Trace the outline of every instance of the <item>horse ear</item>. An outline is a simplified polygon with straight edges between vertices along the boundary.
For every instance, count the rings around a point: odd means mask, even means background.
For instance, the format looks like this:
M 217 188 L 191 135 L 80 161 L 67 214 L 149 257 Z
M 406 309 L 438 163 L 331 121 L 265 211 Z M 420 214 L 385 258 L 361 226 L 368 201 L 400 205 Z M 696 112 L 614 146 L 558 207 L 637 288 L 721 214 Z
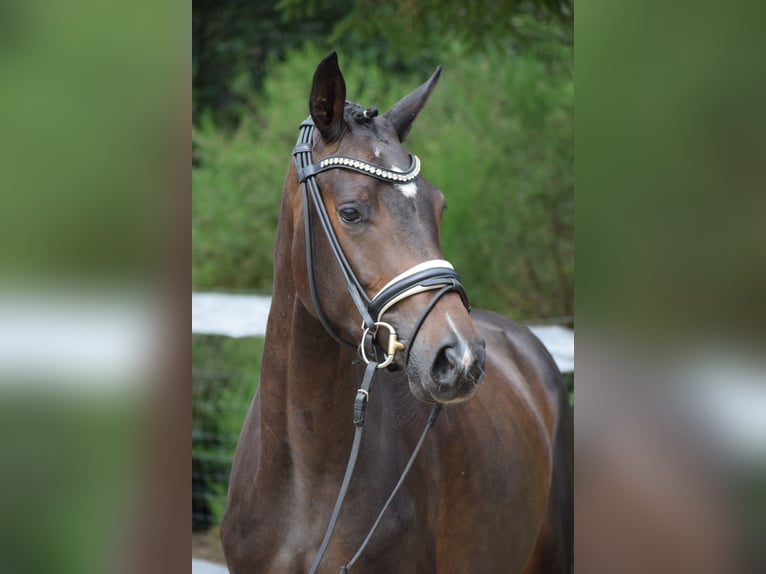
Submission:
M 433 89 L 437 83 L 443 66 L 438 66 L 432 76 L 423 84 L 418 88 L 392 106 L 383 116 L 392 123 L 398 135 L 400 141 L 403 142 L 407 136 L 413 122 L 427 101 Z
M 310 113 L 315 125 L 326 141 L 334 141 L 341 135 L 343 126 L 343 115 L 345 104 L 346 90 L 345 81 L 338 65 L 337 55 L 334 51 L 320 62 L 314 74 L 309 104 Z

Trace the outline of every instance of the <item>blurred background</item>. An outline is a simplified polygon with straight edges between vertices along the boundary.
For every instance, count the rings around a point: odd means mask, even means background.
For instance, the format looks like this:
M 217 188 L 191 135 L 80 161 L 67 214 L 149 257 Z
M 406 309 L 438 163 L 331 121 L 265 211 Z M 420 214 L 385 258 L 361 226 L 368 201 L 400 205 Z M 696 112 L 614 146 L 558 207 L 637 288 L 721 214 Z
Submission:
M 82 573 L 171 571 L 163 557 L 172 543 L 171 510 L 160 511 L 158 501 L 173 506 L 172 492 L 188 484 L 188 456 L 167 446 L 190 415 L 174 415 L 172 358 L 179 350 L 178 337 L 169 337 L 169 319 L 179 304 L 188 317 L 186 299 L 168 296 L 169 279 L 177 268 L 178 232 L 187 234 L 188 210 L 183 210 L 187 171 L 188 124 L 191 113 L 190 82 L 190 10 L 147 0 L 107 3 L 96 0 L 74 0 L 70 2 L 11 0 L 0 5 L 0 393 L 0 571 L 12 573 Z M 160 476 L 172 483 L 173 467 L 183 468 L 183 480 L 171 489 L 151 480 L 158 459 L 166 466 Z M 188 535 L 184 532 L 185 564 L 188 568 Z M 158 531 L 169 535 L 160 547 Z
M 448 206 L 440 233 L 445 256 L 455 265 L 469 291 L 472 305 L 496 310 L 517 319 L 554 329 L 567 329 L 564 343 L 572 344 L 574 283 L 574 104 L 573 7 L 570 2 L 526 1 L 468 3 L 456 0 L 434 3 L 400 1 L 202 1 L 193 4 L 192 252 L 193 322 L 193 556 L 221 561 L 217 534 L 232 455 L 241 425 L 257 385 L 263 330 L 242 326 L 242 317 L 258 315 L 258 295 L 268 297 L 272 282 L 273 250 L 283 182 L 301 121 L 308 116 L 308 98 L 315 66 L 332 50 L 337 50 L 349 100 L 384 111 L 427 79 L 438 64 L 445 67 L 439 83 L 405 145 L 422 159 L 424 174 L 447 195 Z M 241 317 L 238 324 L 227 326 L 224 315 Z M 573 365 L 564 367 L 571 390 Z M 227 313 L 226 305 L 240 308 Z

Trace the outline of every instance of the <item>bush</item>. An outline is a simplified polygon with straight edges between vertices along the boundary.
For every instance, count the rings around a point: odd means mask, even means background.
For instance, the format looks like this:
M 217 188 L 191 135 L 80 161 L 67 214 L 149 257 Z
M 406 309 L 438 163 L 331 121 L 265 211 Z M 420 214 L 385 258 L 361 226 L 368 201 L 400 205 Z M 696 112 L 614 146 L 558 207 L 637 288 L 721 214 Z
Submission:
M 473 303 L 522 318 L 572 315 L 574 261 L 573 246 L 573 81 L 565 69 L 546 65 L 544 60 L 530 54 L 510 55 L 496 53 L 456 60 L 456 65 L 447 64 L 441 85 L 426 109 L 427 119 L 414 131 L 409 146 L 419 151 L 428 178 L 444 190 L 448 206 L 441 229 L 444 252 L 460 272 Z

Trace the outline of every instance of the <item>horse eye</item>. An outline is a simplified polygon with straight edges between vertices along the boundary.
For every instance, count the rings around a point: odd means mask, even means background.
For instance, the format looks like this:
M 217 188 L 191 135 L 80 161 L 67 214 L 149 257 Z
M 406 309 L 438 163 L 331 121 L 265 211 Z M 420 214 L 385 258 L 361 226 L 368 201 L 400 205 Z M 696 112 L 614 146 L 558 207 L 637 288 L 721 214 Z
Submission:
M 356 208 L 346 207 L 339 210 L 339 214 L 341 218 L 347 223 L 357 223 L 361 221 L 362 217 L 360 213 Z

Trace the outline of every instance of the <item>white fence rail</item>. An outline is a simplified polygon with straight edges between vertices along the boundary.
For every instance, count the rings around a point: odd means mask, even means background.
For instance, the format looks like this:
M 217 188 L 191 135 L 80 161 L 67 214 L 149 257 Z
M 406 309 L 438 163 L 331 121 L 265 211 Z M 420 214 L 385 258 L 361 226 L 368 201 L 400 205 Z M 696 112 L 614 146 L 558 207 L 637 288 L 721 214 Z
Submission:
M 192 293 L 192 333 L 202 334 L 221 335 L 232 337 L 264 336 L 271 301 L 270 297 L 246 294 L 204 293 Z M 558 325 L 529 325 L 529 327 L 548 349 L 562 372 L 572 372 L 574 368 L 574 331 Z

